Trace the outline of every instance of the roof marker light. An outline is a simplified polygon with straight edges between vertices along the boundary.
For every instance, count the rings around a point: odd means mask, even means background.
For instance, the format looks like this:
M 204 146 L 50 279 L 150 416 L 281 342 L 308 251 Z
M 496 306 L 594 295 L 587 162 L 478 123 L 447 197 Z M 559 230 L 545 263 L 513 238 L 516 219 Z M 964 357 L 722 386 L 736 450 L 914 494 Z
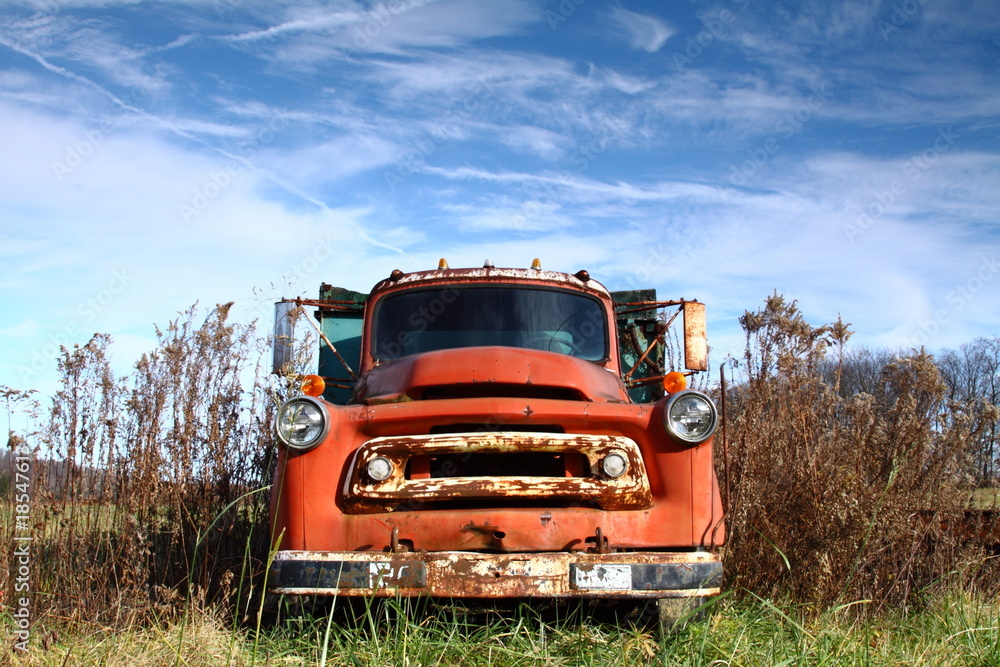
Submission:
M 532 262 L 531 267 L 532 269 L 537 270 L 541 270 L 541 263 L 539 258 L 535 258 Z
M 495 268 L 493 263 L 491 259 L 486 259 L 484 263 L 483 268 Z
M 450 268 L 446 259 L 447 258 L 440 258 L 438 266 L 438 270 L 443 270 L 448 269 Z

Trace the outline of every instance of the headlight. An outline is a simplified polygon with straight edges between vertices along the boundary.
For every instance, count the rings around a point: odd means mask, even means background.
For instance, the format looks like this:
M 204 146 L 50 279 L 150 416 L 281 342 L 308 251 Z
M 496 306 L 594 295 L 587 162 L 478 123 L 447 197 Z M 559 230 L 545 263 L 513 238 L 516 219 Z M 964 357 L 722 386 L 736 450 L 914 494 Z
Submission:
M 374 481 L 383 481 L 389 478 L 393 472 L 393 463 L 388 459 L 381 456 L 377 456 L 369 461 L 366 467 L 367 473 Z
M 604 475 L 611 478 L 616 478 L 624 474 L 627 468 L 627 461 L 624 455 L 619 452 L 611 452 L 604 457 L 600 463 L 601 470 Z
M 278 413 L 276 426 L 279 437 L 288 447 L 298 450 L 307 450 L 319 444 L 327 432 L 328 422 L 326 410 L 317 400 L 307 397 L 299 397 L 288 401 L 281 406 Z
M 705 395 L 695 391 L 683 391 L 670 396 L 663 412 L 664 425 L 669 434 L 684 442 L 695 444 L 700 443 L 708 439 L 715 430 L 717 422 L 717 414 L 713 402 Z

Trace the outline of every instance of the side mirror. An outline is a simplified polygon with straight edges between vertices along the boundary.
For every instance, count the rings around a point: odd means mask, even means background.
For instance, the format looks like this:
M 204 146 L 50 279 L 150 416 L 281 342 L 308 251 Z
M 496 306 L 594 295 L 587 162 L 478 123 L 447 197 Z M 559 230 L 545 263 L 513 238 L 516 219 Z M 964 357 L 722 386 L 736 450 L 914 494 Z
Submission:
M 684 339 L 685 368 L 689 370 L 702 371 L 708 371 L 706 321 L 705 304 L 694 301 L 688 301 L 683 304 Z
M 272 369 L 274 374 L 281 374 L 287 371 L 294 362 L 294 326 L 299 314 L 297 304 L 291 301 L 282 301 L 275 304 L 275 317 L 273 335 L 273 360 Z

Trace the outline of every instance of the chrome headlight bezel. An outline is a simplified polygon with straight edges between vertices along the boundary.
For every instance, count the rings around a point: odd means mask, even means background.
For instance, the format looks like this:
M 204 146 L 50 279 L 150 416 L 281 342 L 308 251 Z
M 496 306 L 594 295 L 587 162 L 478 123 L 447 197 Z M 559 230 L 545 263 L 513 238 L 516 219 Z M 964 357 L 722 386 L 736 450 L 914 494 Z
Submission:
M 279 408 L 275 420 L 275 429 L 279 438 L 284 445 L 295 451 L 308 451 L 323 442 L 329 432 L 330 421 L 326 406 L 319 400 L 309 396 L 301 395 L 285 401 Z M 290 431 L 291 427 L 286 420 L 292 419 L 291 424 L 308 410 L 310 414 L 317 415 L 321 423 L 318 429 L 308 439 L 298 440 L 293 438 Z M 292 413 L 298 411 L 297 415 Z
M 375 456 L 366 463 L 365 468 L 365 472 L 371 480 L 377 483 L 383 482 L 392 477 L 395 471 L 395 466 L 392 460 L 383 456 Z
M 600 461 L 600 469 L 602 474 L 609 479 L 613 479 L 623 476 L 628 470 L 628 459 L 624 452 L 617 450 L 613 450 L 604 456 Z
M 713 401 L 706 395 L 701 392 L 690 390 L 684 390 L 671 395 L 664 406 L 662 416 L 664 428 L 670 436 L 684 444 L 695 445 L 705 442 L 713 435 L 718 423 L 718 414 Z M 684 405 L 690 405 L 692 400 L 707 407 L 707 415 L 709 419 L 708 427 L 692 434 L 689 429 L 680 428 L 680 423 L 684 416 Z

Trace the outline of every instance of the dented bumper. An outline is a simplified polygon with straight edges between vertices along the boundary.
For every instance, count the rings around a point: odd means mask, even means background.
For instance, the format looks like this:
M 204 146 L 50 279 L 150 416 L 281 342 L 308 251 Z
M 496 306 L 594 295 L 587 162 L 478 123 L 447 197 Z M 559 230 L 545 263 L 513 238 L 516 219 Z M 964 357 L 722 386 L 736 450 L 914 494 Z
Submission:
M 639 552 L 602 554 L 577 552 L 502 554 L 460 552 L 408 552 L 404 553 L 281 551 L 276 554 L 268 576 L 268 589 L 274 593 L 299 595 L 384 596 L 425 596 L 467 598 L 516 598 L 520 597 L 581 598 L 593 597 L 638 598 L 691 597 L 718 595 L 722 581 L 722 565 L 718 555 L 706 552 L 659 553 Z

